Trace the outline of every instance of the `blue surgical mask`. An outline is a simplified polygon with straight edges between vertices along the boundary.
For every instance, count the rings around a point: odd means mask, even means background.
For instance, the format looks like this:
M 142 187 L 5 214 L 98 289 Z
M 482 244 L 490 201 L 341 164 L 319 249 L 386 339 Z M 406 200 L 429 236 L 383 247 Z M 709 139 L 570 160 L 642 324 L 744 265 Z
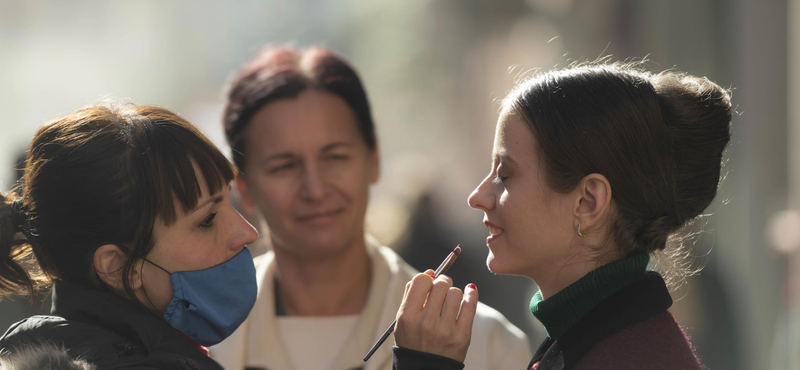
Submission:
M 257 295 L 257 285 L 254 262 L 249 249 L 245 249 L 224 263 L 203 270 L 170 272 L 146 259 L 150 263 L 170 274 L 173 292 L 173 296 L 163 316 L 168 323 L 197 343 L 206 346 L 215 345 L 229 336 L 244 322 L 255 303 Z

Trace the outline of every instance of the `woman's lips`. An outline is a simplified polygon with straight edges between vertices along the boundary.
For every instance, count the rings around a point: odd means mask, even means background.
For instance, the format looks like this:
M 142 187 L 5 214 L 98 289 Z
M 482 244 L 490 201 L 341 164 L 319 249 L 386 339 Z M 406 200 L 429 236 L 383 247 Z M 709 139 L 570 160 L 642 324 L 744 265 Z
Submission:
M 337 209 L 335 210 L 315 213 L 301 216 L 296 219 L 299 223 L 315 226 L 324 226 L 329 224 L 333 222 L 343 211 L 343 209 Z
M 484 221 L 485 226 L 489 229 L 490 236 L 486 238 L 486 242 L 488 246 L 492 241 L 493 241 L 500 237 L 504 233 L 504 229 L 487 221 Z

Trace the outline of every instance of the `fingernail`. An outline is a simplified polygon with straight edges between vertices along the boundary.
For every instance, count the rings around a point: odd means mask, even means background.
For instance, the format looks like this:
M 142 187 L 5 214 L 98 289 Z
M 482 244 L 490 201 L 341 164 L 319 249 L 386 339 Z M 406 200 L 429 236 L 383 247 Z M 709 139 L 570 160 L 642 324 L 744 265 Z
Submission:
M 475 284 L 473 283 L 471 283 L 467 285 L 467 289 L 477 290 L 477 288 Z
M 434 276 L 435 272 L 434 270 L 429 269 L 425 271 L 425 275 L 426 274 L 432 277 Z

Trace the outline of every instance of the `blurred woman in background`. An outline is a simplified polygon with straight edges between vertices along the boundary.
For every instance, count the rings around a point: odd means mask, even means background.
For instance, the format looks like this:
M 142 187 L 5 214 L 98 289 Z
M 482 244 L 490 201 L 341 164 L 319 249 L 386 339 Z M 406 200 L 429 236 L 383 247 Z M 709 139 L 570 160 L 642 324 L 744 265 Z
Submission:
M 206 347 L 218 343 L 236 329 L 245 319 L 256 299 L 255 269 L 246 246 L 258 238 L 255 230 L 230 204 L 229 191 L 236 169 L 203 134 L 188 122 L 163 108 L 114 104 L 90 106 L 40 127 L 28 150 L 23 178 L 12 192 L 0 195 L 0 294 L 31 296 L 53 281 L 52 315 L 30 317 L 13 325 L 0 339 L 0 355 L 10 368 L 49 368 L 56 365 L 46 348 L 62 349 L 72 361 L 80 361 L 89 368 L 186 369 L 222 369 L 208 355 Z
M 347 62 L 328 50 L 317 48 L 300 51 L 285 47 L 273 47 L 265 50 L 242 69 L 231 84 L 224 115 L 224 126 L 235 164 L 242 170 L 236 182 L 246 211 L 258 211 L 270 230 L 264 240 L 271 250 L 256 259 L 259 288 L 258 300 L 248 320 L 234 335 L 211 350 L 213 357 L 230 370 L 249 368 L 277 370 L 304 369 L 348 370 L 362 367 L 366 369 L 392 369 L 391 346 L 385 345 L 365 364 L 363 360 L 365 354 L 394 319 L 407 283 L 417 272 L 394 252 L 366 235 L 365 220 L 370 186 L 378 180 L 380 168 L 377 137 L 366 93 L 357 74 Z M 477 310 L 471 350 L 464 361 L 468 369 L 518 369 L 530 359 L 530 348 L 526 336 L 495 310 L 478 303 L 474 294 L 471 309 Z M 451 294 L 461 296 L 460 289 Z
M 469 206 L 484 212 L 484 223 L 489 230 L 487 267 L 494 273 L 527 276 L 540 286 L 530 303 L 531 313 L 544 325 L 548 335 L 527 367 L 531 369 L 703 369 L 683 331 L 667 309 L 672 305 L 667 282 L 681 281 L 686 262 L 672 257 L 682 247 L 680 229 L 692 223 L 714 200 L 720 180 L 722 154 L 729 142 L 732 111 L 729 91 L 706 79 L 677 72 L 649 73 L 631 64 L 609 64 L 600 62 L 544 73 L 520 83 L 505 99 L 497 125 L 490 173 L 469 197 Z M 418 369 L 459 369 L 469 344 L 469 333 L 453 312 L 459 307 L 443 299 L 430 301 L 451 286 L 449 280 L 420 274 L 414 278 L 399 311 L 395 335 L 397 346 L 414 351 L 395 352 L 404 363 L 415 363 Z M 437 354 L 456 361 L 446 368 L 415 351 Z M 662 274 L 646 269 L 651 261 Z M 431 317 L 449 317 L 430 325 Z

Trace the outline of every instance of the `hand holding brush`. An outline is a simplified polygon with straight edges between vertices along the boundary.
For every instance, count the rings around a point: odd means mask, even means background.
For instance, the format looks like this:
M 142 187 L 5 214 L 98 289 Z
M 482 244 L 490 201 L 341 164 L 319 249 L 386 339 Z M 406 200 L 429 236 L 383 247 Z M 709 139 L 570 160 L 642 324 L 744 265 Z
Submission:
M 471 336 L 472 324 L 478 301 L 477 290 L 474 284 L 469 284 L 463 293 L 459 288 L 452 288 L 452 280 L 444 274 L 461 252 L 460 247 L 456 247 L 435 271 L 429 270 L 414 277 L 409 283 L 395 321 L 386 331 L 365 357 L 366 362 L 396 328 L 395 339 L 397 345 L 401 347 L 443 356 L 462 362 L 464 361 Z

